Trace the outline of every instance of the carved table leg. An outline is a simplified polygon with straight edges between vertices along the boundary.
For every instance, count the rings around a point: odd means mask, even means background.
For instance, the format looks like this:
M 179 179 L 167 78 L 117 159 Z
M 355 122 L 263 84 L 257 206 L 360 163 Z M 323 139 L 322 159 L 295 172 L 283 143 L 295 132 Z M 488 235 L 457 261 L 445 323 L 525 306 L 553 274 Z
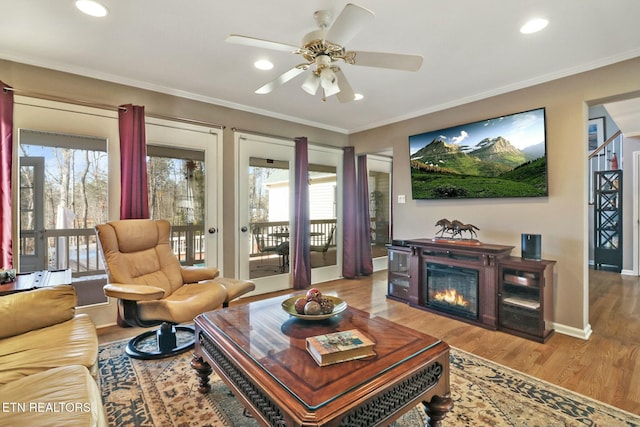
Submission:
M 199 379 L 199 384 L 198 391 L 204 394 L 209 392 L 211 388 L 209 381 L 209 377 L 212 372 L 212 368 L 210 366 L 202 357 L 197 354 L 194 354 L 190 365 L 196 372 Z
M 434 396 L 429 403 L 423 402 L 425 404 L 426 412 L 429 417 L 429 427 L 439 427 L 442 425 L 441 422 L 445 417 L 453 408 L 453 401 L 448 393 L 443 396 Z

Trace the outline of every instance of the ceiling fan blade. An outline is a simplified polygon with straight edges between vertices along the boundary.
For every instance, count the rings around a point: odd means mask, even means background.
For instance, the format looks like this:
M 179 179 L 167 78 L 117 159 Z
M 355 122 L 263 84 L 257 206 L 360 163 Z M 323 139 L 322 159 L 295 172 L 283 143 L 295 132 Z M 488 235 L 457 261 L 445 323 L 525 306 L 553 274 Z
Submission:
M 360 6 L 349 3 L 344 8 L 338 17 L 337 17 L 325 36 L 326 40 L 338 45 L 343 46 L 346 44 L 370 22 L 373 20 L 374 16 L 373 12 Z
M 359 52 L 351 52 L 354 54 L 353 63 L 355 65 L 374 67 L 410 71 L 418 71 L 422 65 L 423 57 L 419 55 L 412 55 L 391 53 L 373 52 Z
M 338 70 L 335 72 L 340 90 L 336 95 L 337 98 L 340 103 L 346 103 L 355 100 L 355 94 L 352 88 L 342 70 Z
M 266 94 L 272 92 L 276 88 L 291 80 L 299 75 L 305 71 L 305 68 L 301 67 L 294 67 L 281 75 L 277 78 L 261 87 L 254 92 L 257 94 Z
M 230 34 L 225 40 L 226 42 L 248 46 L 268 49 L 288 52 L 290 53 L 294 53 L 298 51 L 299 47 L 293 45 L 261 39 L 245 36 L 234 34 Z

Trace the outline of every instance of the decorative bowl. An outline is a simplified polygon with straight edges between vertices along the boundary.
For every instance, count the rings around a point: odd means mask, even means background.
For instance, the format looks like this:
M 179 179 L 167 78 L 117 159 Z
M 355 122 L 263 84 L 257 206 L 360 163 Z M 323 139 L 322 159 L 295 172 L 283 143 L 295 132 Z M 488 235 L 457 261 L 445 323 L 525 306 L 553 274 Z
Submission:
M 281 304 L 282 309 L 286 312 L 292 316 L 302 319 L 314 321 L 317 320 L 322 320 L 330 318 L 346 310 L 348 306 L 346 302 L 340 298 L 332 296 L 325 295 L 325 297 L 333 301 L 334 305 L 334 309 L 331 313 L 315 315 L 310 315 L 300 314 L 296 312 L 295 307 L 295 301 L 299 298 L 303 296 L 301 295 L 285 299 Z

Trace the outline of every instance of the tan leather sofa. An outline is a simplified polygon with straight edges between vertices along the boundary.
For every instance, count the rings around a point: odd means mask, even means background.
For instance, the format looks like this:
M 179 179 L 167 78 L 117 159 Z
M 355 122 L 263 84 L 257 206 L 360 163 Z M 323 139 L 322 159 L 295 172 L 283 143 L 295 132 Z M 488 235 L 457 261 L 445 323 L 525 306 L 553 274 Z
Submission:
M 95 326 L 87 314 L 75 314 L 77 298 L 74 288 L 68 284 L 0 296 L 0 426 L 106 426 L 107 422 L 98 384 L 98 340 Z

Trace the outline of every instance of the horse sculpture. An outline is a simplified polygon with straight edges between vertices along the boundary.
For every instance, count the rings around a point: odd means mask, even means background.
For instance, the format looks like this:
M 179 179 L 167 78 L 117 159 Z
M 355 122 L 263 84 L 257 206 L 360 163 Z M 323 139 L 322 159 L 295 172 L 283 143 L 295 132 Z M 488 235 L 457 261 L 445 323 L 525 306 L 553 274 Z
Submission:
M 453 231 L 453 227 L 452 224 L 448 219 L 444 218 L 442 219 L 441 219 L 434 225 L 439 226 L 441 227 L 441 228 L 439 232 L 441 237 L 443 237 L 445 232 L 451 233 L 452 235 Z M 436 235 L 438 234 L 437 232 Z
M 462 232 L 465 231 L 470 233 L 470 237 L 477 237 L 475 230 L 479 230 L 479 228 L 472 224 L 465 224 L 457 220 L 453 220 L 452 224 L 454 231 L 452 237 L 459 235 L 462 239 Z
M 449 221 L 448 219 L 444 218 L 438 221 L 435 225 L 441 227 L 439 231 L 436 235 L 440 234 L 440 237 L 443 237 L 445 233 L 451 234 L 451 238 L 458 236 L 462 239 L 462 233 L 467 231 L 470 235 L 470 237 L 477 237 L 475 230 L 479 230 L 479 228 L 472 224 L 465 224 L 458 220 Z

